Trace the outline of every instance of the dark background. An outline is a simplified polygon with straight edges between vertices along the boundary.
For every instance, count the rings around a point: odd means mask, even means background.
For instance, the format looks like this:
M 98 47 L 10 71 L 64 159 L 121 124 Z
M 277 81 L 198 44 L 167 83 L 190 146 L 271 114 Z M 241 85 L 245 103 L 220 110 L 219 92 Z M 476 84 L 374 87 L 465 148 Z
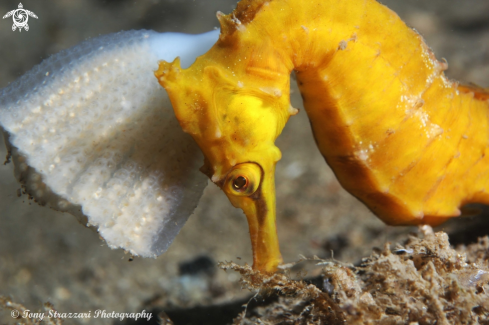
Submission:
M 34 310 L 40 308 L 43 302 L 51 301 L 60 312 L 93 312 L 98 309 L 121 312 L 137 312 L 143 310 L 165 310 L 179 323 L 198 323 L 195 319 L 181 320 L 194 314 L 211 318 L 215 315 L 225 315 L 226 309 L 220 307 L 196 310 L 192 307 L 237 303 L 238 309 L 242 299 L 251 294 L 240 288 L 237 274 L 218 270 L 215 265 L 219 261 L 252 262 L 246 221 L 241 211 L 234 209 L 217 187 L 211 184 L 206 190 L 198 208 L 167 253 L 155 260 L 135 258 L 132 262 L 122 250 L 110 250 L 96 233 L 79 224 L 74 217 L 37 206 L 25 196 L 17 197 L 18 184 L 13 177 L 12 165 L 0 166 L 0 295 L 6 295 Z M 291 120 L 277 142 L 284 155 L 277 167 L 277 211 L 279 238 L 285 262 L 296 261 L 299 255 L 329 257 L 333 249 L 335 258 L 353 263 L 370 254 L 371 249 L 388 241 L 394 243 L 403 240 L 408 232 L 417 231 L 412 227 L 387 227 L 358 202 L 342 189 L 316 149 L 305 114 L 302 112 Z M 30 31 L 11 32 L 12 18 L 0 20 L 0 89 L 48 56 L 88 38 L 121 30 L 138 29 L 200 33 L 218 26 L 215 11 L 231 12 L 237 1 L 174 0 L 132 1 L 56 1 L 27 0 L 22 2 L 25 8 L 34 12 L 40 19 L 29 18 Z M 489 87 L 489 2 L 485 0 L 391 0 L 383 2 L 423 35 L 439 59 L 446 58 L 449 64 L 448 77 Z M 477 236 L 489 233 L 488 216 L 458 218 L 439 228 L 449 232 L 453 243 L 473 242 Z M 17 7 L 18 1 L 0 1 L 0 16 Z M 0 310 L 0 323 L 13 323 L 10 312 Z M 293 95 L 293 105 L 301 108 L 300 99 L 296 91 Z M 89 324 L 105 324 L 113 322 L 90 319 Z M 3 143 L 0 147 L 0 158 L 6 155 Z

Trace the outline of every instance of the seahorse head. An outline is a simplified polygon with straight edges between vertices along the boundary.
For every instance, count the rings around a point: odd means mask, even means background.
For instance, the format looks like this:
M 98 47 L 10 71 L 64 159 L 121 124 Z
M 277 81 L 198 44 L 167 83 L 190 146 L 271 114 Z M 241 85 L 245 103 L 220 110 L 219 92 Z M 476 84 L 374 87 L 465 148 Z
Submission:
M 276 240 L 275 219 L 275 192 L 274 183 L 275 165 L 281 157 L 281 153 L 274 143 L 291 115 L 289 93 L 289 78 L 275 78 L 274 73 L 255 65 L 239 65 L 199 59 L 189 69 L 181 69 L 178 57 L 173 63 L 161 62 L 158 70 L 155 74 L 161 84 L 168 92 L 177 118 L 184 131 L 192 135 L 206 157 L 201 171 L 223 190 L 234 206 L 243 209 L 248 219 L 254 252 L 255 268 L 272 272 L 281 259 L 277 243 L 269 243 Z

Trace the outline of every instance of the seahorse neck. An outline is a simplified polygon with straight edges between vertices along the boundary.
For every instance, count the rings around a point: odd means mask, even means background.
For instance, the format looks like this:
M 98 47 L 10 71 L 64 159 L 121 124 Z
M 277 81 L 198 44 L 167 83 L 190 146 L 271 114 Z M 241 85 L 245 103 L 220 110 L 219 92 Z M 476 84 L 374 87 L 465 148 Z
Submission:
M 361 26 L 367 23 L 369 31 L 379 31 L 385 25 L 385 21 L 377 20 L 378 11 L 374 17 L 370 17 L 371 8 L 379 9 L 384 16 L 388 16 L 390 20 L 399 20 L 396 14 L 373 0 L 333 1 L 329 0 L 321 1 L 315 1 L 313 5 L 307 5 L 300 1 L 241 1 L 237 9 L 230 16 L 218 15 L 221 25 L 222 32 L 218 46 L 229 54 L 229 47 L 240 50 L 233 55 L 247 55 L 247 66 L 259 65 L 267 66 L 269 70 L 284 71 L 314 69 L 323 64 L 339 50 L 345 50 L 350 41 L 355 41 L 357 33 Z

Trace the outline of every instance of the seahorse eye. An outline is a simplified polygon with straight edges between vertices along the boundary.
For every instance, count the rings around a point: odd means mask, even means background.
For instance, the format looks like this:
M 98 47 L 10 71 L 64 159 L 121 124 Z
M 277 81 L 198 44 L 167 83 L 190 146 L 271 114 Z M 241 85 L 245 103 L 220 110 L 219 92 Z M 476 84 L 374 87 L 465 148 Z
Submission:
M 248 181 L 246 177 L 242 176 L 239 176 L 235 178 L 233 182 L 233 187 L 237 190 L 241 190 L 246 188 L 248 184 Z
M 262 171 L 259 165 L 255 163 L 245 163 L 236 165 L 228 174 L 224 188 L 227 193 L 237 196 L 248 196 L 253 194 L 258 188 L 260 184 L 261 180 L 261 175 Z

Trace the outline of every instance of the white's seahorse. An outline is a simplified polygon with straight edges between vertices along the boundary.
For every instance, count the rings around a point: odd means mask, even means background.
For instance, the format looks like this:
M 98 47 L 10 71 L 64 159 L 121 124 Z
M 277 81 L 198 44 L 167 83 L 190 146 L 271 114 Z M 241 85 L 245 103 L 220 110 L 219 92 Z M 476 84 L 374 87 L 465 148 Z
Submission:
M 171 61 L 178 56 L 184 67 L 190 65 L 197 56 L 206 52 L 218 38 L 218 31 L 196 36 L 157 33 L 148 31 L 118 33 L 94 39 L 52 57 L 0 92 L 0 122 L 10 142 L 18 176 L 37 199 L 58 209 L 74 212 L 77 204 L 111 247 L 121 247 L 136 255 L 155 256 L 165 251 L 197 203 L 207 180 L 197 173 L 200 153 L 191 138 L 181 132 L 180 126 L 195 139 L 206 157 L 203 172 L 225 191 L 234 206 L 242 208 L 247 215 L 254 252 L 254 268 L 272 273 L 281 261 L 275 226 L 274 168 L 281 155 L 274 142 L 290 116 L 298 112 L 289 103 L 289 77 L 292 70 L 296 71 L 300 88 L 319 148 L 345 188 L 359 198 L 386 222 L 395 224 L 438 223 L 459 214 L 458 206 L 470 202 L 488 202 L 485 186 L 488 175 L 485 171 L 488 139 L 487 110 L 489 94 L 483 89 L 460 86 L 444 77 L 445 64 L 437 61 L 420 36 L 401 21 L 392 11 L 372 0 L 319 1 L 275 0 L 243 0 L 230 16 L 219 15 L 222 32 L 213 48 L 185 71 L 177 63 L 162 63 L 156 75 L 169 93 L 178 121 L 174 117 L 167 97 L 152 75 L 157 60 Z
M 187 69 L 181 69 L 178 61 L 161 63 L 156 75 L 162 85 L 169 93 L 177 117 L 184 131 L 192 135 L 204 153 L 205 163 L 202 170 L 215 183 L 222 188 L 234 206 L 243 209 L 248 219 L 256 269 L 269 272 L 274 271 L 281 260 L 275 224 L 275 196 L 274 179 L 275 165 L 282 156 L 274 143 L 289 118 L 298 111 L 290 106 L 289 94 L 290 74 L 295 70 L 299 87 L 318 147 L 344 188 L 363 202 L 386 223 L 395 225 L 418 224 L 436 225 L 460 214 L 459 206 L 472 202 L 489 203 L 489 91 L 475 87 L 462 86 L 446 78 L 443 72 L 447 67 L 446 62 L 439 62 L 418 33 L 407 26 L 393 11 L 373 0 L 242 0 L 231 15 L 219 15 L 222 33 L 214 47 Z

